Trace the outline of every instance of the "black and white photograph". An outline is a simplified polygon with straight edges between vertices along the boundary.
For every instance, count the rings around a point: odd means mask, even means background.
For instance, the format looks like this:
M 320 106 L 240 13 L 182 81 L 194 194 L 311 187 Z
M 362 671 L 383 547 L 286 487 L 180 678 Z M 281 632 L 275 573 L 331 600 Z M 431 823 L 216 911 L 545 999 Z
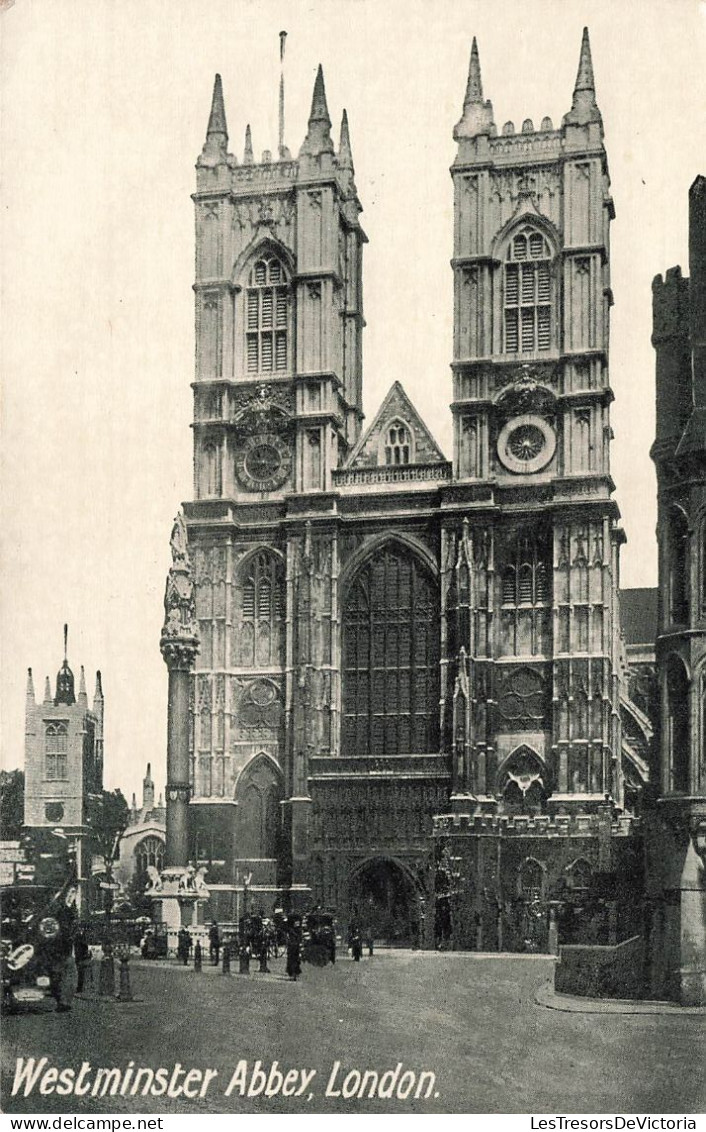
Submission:
M 0 836 L 1 1112 L 18 1116 L 149 1118 L 140 1127 L 168 1129 L 171 1116 L 389 1115 L 513 1115 L 512 1128 L 562 1129 L 565 1114 L 593 1114 L 580 1128 L 697 1130 L 706 1104 L 706 4 L 699 0 L 91 0 L 0 0 L 1 715 Z

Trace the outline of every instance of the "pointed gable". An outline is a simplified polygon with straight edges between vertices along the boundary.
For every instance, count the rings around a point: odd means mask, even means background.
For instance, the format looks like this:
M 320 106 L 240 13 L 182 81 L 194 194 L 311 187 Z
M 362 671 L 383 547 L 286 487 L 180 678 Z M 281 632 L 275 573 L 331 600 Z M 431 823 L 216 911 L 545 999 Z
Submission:
M 345 465 L 347 469 L 383 466 L 390 464 L 409 465 L 424 465 L 446 463 L 446 459 L 400 383 L 396 381 L 390 389 L 372 423 L 359 440 Z

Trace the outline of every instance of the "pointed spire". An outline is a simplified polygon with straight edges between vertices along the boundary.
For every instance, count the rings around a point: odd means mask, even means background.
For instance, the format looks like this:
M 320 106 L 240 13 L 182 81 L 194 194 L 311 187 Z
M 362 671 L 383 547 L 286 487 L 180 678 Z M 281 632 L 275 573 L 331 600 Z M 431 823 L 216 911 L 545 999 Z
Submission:
M 44 702 L 50 702 L 52 699 L 50 680 L 48 674 L 45 679 Z
M 96 670 L 96 678 L 94 696 L 94 701 L 103 700 L 102 679 L 100 670 Z
M 151 764 L 148 763 L 145 777 L 143 780 L 143 810 L 148 811 L 154 809 L 154 784 L 151 775 Z
M 307 134 L 300 152 L 301 155 L 318 156 L 324 153 L 334 153 L 334 148 L 330 133 L 331 125 L 326 99 L 323 71 L 321 64 L 319 65 L 314 86 L 311 109 L 308 124 Z
M 80 665 L 80 670 L 79 689 L 78 698 L 87 705 L 87 696 L 85 676 L 84 666 Z
M 207 130 L 206 140 L 198 164 L 209 166 L 215 166 L 226 162 L 228 138 L 221 75 L 216 74 L 214 83 L 211 108 Z
M 216 73 L 214 84 L 211 109 L 207 131 L 207 137 L 216 136 L 223 137 L 225 147 L 228 138 L 221 75 Z
M 244 161 L 245 164 L 253 164 L 254 157 L 253 156 L 253 151 L 251 129 L 250 123 L 246 127 L 245 138 Z
M 322 65 L 319 64 L 315 81 L 310 115 L 309 120 L 309 124 L 315 121 L 324 121 L 330 129 L 331 123 L 329 116 L 326 99 L 323 71 Z
M 348 120 L 346 108 L 342 114 L 338 155 L 338 163 L 340 168 L 350 170 L 352 173 L 354 168 L 350 141 Z
M 472 44 L 466 92 L 464 103 L 464 110 L 473 103 L 482 103 L 483 99 L 483 92 L 478 49 L 476 37 L 474 35 Z
M 579 65 L 574 93 L 581 91 L 593 91 L 595 94 L 595 83 L 593 71 L 588 28 L 584 26 L 582 36 L 582 40 Z
M 593 122 L 598 122 L 602 127 L 602 119 L 596 103 L 595 92 L 595 85 L 588 28 L 584 27 L 583 32 L 577 76 L 573 94 L 571 111 L 563 117 L 564 124 L 583 125 Z
M 467 83 L 462 115 L 453 132 L 454 139 L 458 141 L 484 134 L 492 136 L 496 135 L 492 104 L 489 100 L 483 100 L 483 91 L 478 48 L 475 35 L 472 42 Z
M 35 702 L 35 694 L 33 682 L 32 670 L 31 667 L 27 669 L 27 676 L 26 695 L 27 699 L 32 701 L 33 705 Z

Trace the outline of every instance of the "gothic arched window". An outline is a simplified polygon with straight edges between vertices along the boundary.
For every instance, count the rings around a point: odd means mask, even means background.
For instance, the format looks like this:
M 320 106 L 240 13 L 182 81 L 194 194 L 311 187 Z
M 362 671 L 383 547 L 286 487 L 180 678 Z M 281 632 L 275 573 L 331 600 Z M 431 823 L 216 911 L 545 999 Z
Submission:
M 503 605 L 525 606 L 545 605 L 550 599 L 550 573 L 548 559 L 549 549 L 542 538 L 530 533 L 522 532 L 512 544 L 507 555 L 507 561 L 502 573 L 502 601 Z
M 549 350 L 551 343 L 551 253 L 548 241 L 537 229 L 526 227 L 514 235 L 508 246 L 504 268 L 503 306 L 504 310 L 504 352 L 509 353 L 532 353 Z
M 289 364 L 289 292 L 287 275 L 281 262 L 273 253 L 259 258 L 254 264 L 249 274 L 245 297 L 246 341 L 246 369 L 248 373 L 269 373 L 286 371 Z
M 364 563 L 354 578 L 345 597 L 342 618 L 342 750 L 344 755 L 388 755 L 432 752 L 438 748 L 439 670 L 438 592 L 435 581 L 417 557 L 395 546 L 386 545 Z
M 268 668 L 282 664 L 284 608 L 284 582 L 280 560 L 269 551 L 262 551 L 247 559 L 241 570 L 239 579 L 241 591 L 241 615 L 236 644 L 239 665 L 245 667 Z
M 164 865 L 165 844 L 160 838 L 151 835 L 142 839 L 135 848 L 134 852 L 135 860 L 135 872 L 137 877 L 144 881 L 147 875 L 147 869 L 150 865 L 155 868 L 161 873 Z
M 528 901 L 541 899 L 543 894 L 544 880 L 544 874 L 540 864 L 535 858 L 526 858 L 520 867 L 518 875 L 518 890 L 521 897 Z
M 46 780 L 64 780 L 68 778 L 67 762 L 68 740 L 68 723 L 63 720 L 46 724 L 45 737 L 45 758 Z
M 677 508 L 670 515 L 668 535 L 669 573 L 669 615 L 671 624 L 682 624 L 688 621 L 689 536 L 688 522 L 683 512 Z
M 669 791 L 689 793 L 690 720 L 689 709 L 690 682 L 683 663 L 679 657 L 673 655 L 668 658 L 666 672 L 668 709 L 667 714 L 667 752 L 669 772 Z
M 409 463 L 412 449 L 409 430 L 403 422 L 396 420 L 388 427 L 385 445 L 385 465 L 400 465 Z

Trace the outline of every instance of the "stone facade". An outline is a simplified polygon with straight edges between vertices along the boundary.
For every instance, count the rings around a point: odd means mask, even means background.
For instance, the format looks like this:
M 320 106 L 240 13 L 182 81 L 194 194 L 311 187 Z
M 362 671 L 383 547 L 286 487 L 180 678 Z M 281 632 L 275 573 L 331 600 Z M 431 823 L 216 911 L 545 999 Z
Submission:
M 630 698 L 619 620 L 618 560 L 622 537 L 609 466 L 611 388 L 608 375 L 609 225 L 614 210 L 586 34 L 571 108 L 557 130 L 549 120 L 496 130 L 490 101 L 484 101 L 475 42 L 452 172 L 454 204 L 453 456 L 448 462 L 397 381 L 368 429 L 361 435 L 362 252 L 364 243 L 347 120 L 334 147 L 321 69 L 317 75 L 308 130 L 297 160 L 285 148 L 255 164 L 249 133 L 242 162 L 229 153 L 221 80 L 216 78 L 206 143 L 196 168 L 196 379 L 194 385 L 194 500 L 184 506 L 200 648 L 190 680 L 188 855 L 207 867 L 213 914 L 231 919 L 246 875 L 255 903 L 329 904 L 345 918 L 362 917 L 389 939 L 452 938 L 464 946 L 525 946 L 528 908 L 537 906 L 548 933 L 550 903 L 572 885 L 585 892 L 594 878 L 636 874 L 636 827 L 631 813 L 649 772 L 646 756 L 623 738 L 623 719 L 642 721 Z
M 652 450 L 658 481 L 659 597 L 656 655 L 660 703 L 657 743 L 659 770 L 656 785 L 657 800 L 648 813 L 647 863 L 650 910 L 649 978 L 652 995 L 677 999 L 685 1005 L 706 1004 L 706 379 L 706 178 L 697 176 L 689 195 L 689 279 L 683 278 L 677 266 L 653 282 L 653 342 L 656 352 L 656 437 Z
M 90 807 L 100 801 L 103 787 L 103 735 L 104 701 L 100 672 L 96 673 L 95 691 L 91 709 L 88 702 L 83 666 L 80 671 L 79 692 L 75 695 L 74 676 L 65 657 L 56 679 L 55 695 L 52 696 L 49 676 L 45 682 L 44 698 L 40 703 L 36 701 L 31 668 L 28 672 L 26 697 L 24 825 L 31 830 L 60 830 L 75 846 L 81 900 L 85 900 L 89 890 L 88 882 L 92 869 L 92 858 L 87 838 Z

